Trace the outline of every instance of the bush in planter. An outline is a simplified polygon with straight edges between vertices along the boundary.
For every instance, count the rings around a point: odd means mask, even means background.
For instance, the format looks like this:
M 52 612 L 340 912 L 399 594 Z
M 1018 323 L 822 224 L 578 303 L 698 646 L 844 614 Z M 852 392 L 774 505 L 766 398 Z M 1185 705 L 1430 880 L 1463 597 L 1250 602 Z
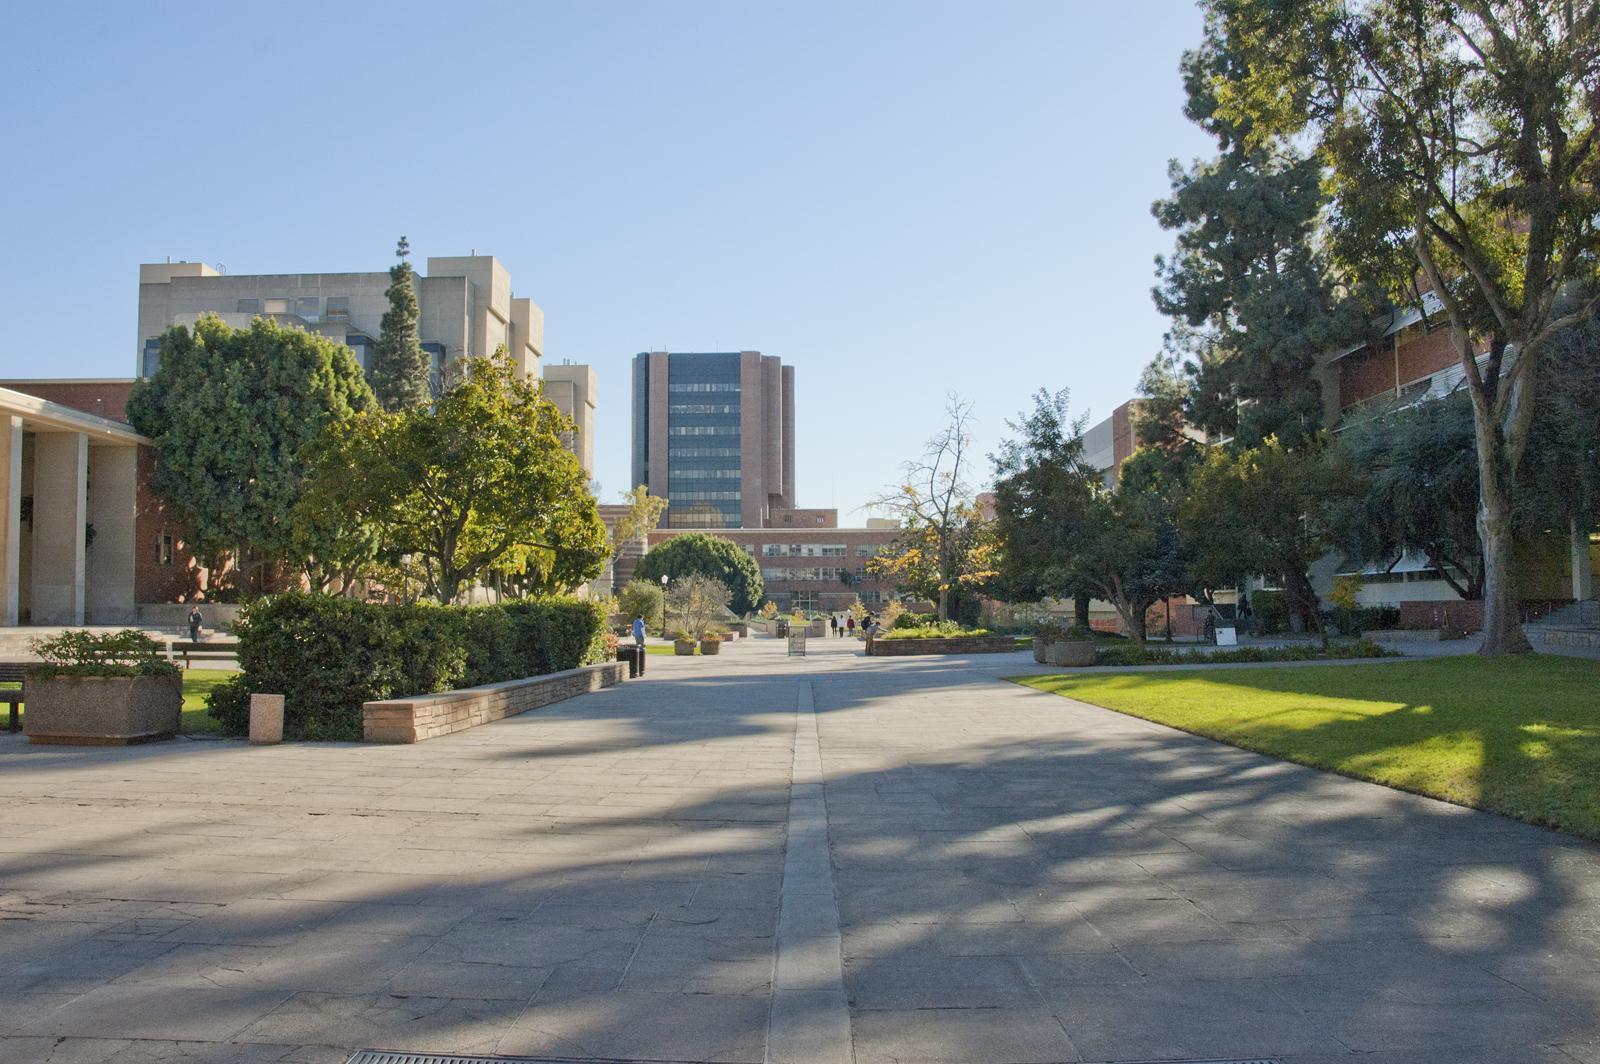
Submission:
M 238 624 L 240 674 L 212 691 L 207 703 L 227 734 L 245 734 L 248 729 L 249 692 L 285 694 L 285 734 L 290 737 L 325 740 L 360 740 L 363 702 L 440 691 L 557 671 L 603 660 L 606 651 L 604 606 L 589 600 L 546 598 L 491 606 L 389 605 L 301 592 L 291 592 L 258 599 L 245 607 Z
M 930 639 L 960 637 L 964 636 L 971 637 L 990 635 L 988 629 L 964 628 L 956 621 L 934 622 L 912 626 L 901 625 L 883 634 L 880 638 L 892 640 L 905 639 Z
M 122 743 L 169 737 L 179 731 L 182 705 L 181 669 L 159 657 L 159 645 L 141 632 L 131 629 L 109 634 L 72 631 L 31 644 L 44 661 L 27 666 L 28 689 L 26 729 L 30 742 Z
M 936 614 L 926 613 L 903 612 L 896 614 L 892 622 L 885 625 L 891 630 L 918 628 L 939 624 Z M 948 624 L 953 622 L 943 622 Z

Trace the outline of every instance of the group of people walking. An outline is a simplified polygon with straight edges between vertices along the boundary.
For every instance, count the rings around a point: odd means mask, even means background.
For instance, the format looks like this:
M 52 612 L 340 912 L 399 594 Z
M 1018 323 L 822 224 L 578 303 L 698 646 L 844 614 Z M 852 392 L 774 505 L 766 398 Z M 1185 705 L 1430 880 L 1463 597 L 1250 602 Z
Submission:
M 829 620 L 830 630 L 837 637 L 854 637 L 857 627 L 857 621 L 853 615 L 847 614 L 841 619 L 841 615 L 830 615 Z M 865 633 L 870 617 L 864 620 L 860 627 Z

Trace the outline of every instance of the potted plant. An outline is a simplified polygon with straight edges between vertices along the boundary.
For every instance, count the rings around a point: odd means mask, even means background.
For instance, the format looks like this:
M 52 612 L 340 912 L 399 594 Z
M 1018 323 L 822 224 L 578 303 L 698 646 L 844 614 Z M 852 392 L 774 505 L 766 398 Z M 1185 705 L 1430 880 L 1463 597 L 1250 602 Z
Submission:
M 42 662 L 28 666 L 25 675 L 26 699 L 25 730 L 30 742 L 84 745 L 120 745 L 170 738 L 178 732 L 182 713 L 182 670 L 159 657 L 159 645 L 142 632 L 131 629 L 113 633 L 70 631 L 32 643 Z
M 669 603 L 682 621 L 683 630 L 679 631 L 675 651 L 680 654 L 690 654 L 697 639 L 702 654 L 712 654 L 720 652 L 721 638 L 714 633 L 714 622 L 726 616 L 731 594 L 725 585 L 718 581 L 700 574 L 692 574 L 679 579 L 672 589 Z
M 699 642 L 700 652 L 707 655 L 719 653 L 723 637 L 719 632 L 707 631 L 702 634 Z
M 1096 651 L 1092 630 L 1079 625 L 1063 626 L 1051 623 L 1044 623 L 1035 631 L 1034 656 L 1038 663 L 1076 668 L 1095 664 Z
M 680 629 L 673 633 L 674 647 L 674 655 L 679 656 L 691 656 L 695 653 L 696 641 L 692 634 L 686 630 Z

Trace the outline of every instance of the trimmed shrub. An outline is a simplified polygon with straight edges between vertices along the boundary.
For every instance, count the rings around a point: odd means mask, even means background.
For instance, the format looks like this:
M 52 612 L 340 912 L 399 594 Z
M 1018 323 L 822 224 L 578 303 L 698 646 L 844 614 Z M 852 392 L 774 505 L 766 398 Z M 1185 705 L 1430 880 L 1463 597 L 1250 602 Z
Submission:
M 1289 625 L 1288 608 L 1283 592 L 1279 591 L 1260 590 L 1249 594 L 1256 634 L 1274 634 L 1286 631 Z
M 1211 651 L 1177 648 L 1139 647 L 1133 644 L 1098 649 L 1095 664 L 1103 666 L 1131 666 L 1205 663 L 1224 664 L 1239 664 L 1327 659 L 1352 659 L 1396 656 L 1394 652 L 1368 640 L 1331 643 L 1326 650 L 1316 643 L 1300 643 L 1277 646 L 1257 646 Z
M 920 628 L 937 623 L 937 615 L 933 613 L 922 613 L 904 612 L 897 615 L 891 625 L 891 629 L 903 629 Z
M 991 634 L 987 629 L 966 629 L 955 621 L 935 622 L 913 626 L 899 625 L 879 638 L 894 640 L 899 639 L 924 639 L 947 638 L 965 636 L 983 636 Z
M 208 708 L 227 734 L 247 733 L 249 692 L 285 694 L 285 736 L 312 740 L 360 740 L 363 702 L 429 693 L 542 674 L 602 660 L 606 652 L 604 607 L 593 601 L 559 598 L 539 599 L 492 606 L 386 605 L 291 591 L 253 601 L 242 610 L 238 625 L 240 674 L 211 691 Z

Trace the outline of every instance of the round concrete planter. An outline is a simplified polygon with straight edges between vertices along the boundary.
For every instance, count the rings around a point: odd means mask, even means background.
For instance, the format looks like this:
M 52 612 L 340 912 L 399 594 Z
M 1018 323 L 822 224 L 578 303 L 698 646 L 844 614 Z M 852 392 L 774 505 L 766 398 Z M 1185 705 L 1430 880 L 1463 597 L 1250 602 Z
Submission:
M 700 652 L 704 655 L 714 655 L 720 653 L 720 648 L 722 643 L 722 639 L 719 635 L 703 639 L 699 642 Z
M 674 654 L 678 656 L 692 656 L 695 652 L 695 642 L 691 640 L 674 640 Z
M 123 745 L 170 738 L 179 731 L 182 709 L 182 678 L 175 676 L 54 676 L 29 674 L 26 681 L 25 731 L 31 743 L 83 745 Z
M 1096 649 L 1093 641 L 1061 641 L 1039 645 L 1036 641 L 1035 650 L 1035 659 L 1045 664 L 1064 667 L 1082 667 L 1095 665 Z

